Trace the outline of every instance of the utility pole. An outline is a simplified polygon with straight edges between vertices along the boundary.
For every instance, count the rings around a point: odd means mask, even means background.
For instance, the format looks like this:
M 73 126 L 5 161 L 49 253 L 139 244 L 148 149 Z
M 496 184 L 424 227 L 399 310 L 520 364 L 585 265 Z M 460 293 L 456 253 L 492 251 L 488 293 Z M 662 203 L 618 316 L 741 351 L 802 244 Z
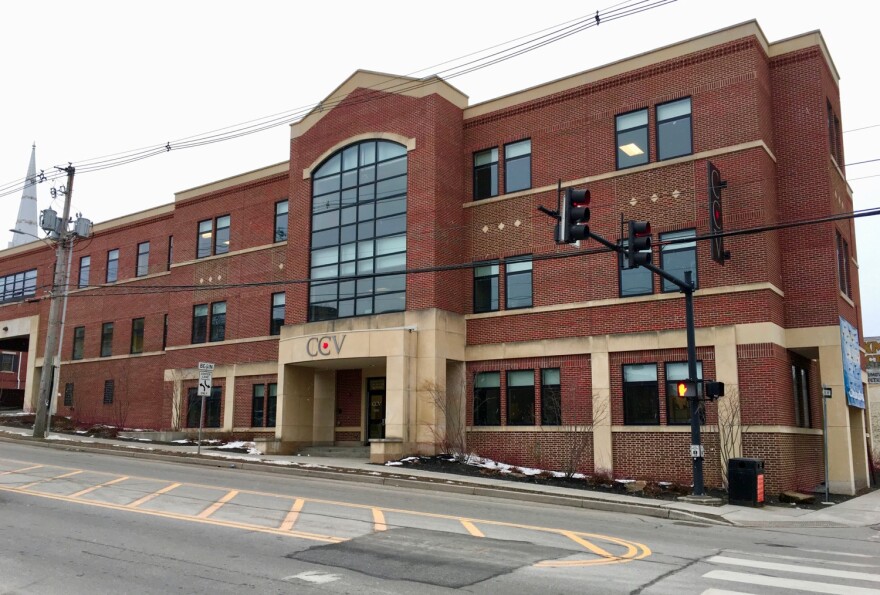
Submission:
M 67 249 L 68 225 L 75 170 L 71 164 L 62 170 L 68 173 L 67 186 L 62 191 L 65 197 L 62 215 L 58 231 L 54 277 L 52 288 L 44 354 L 34 426 L 33 437 L 46 438 L 48 417 L 51 413 L 52 390 L 54 377 L 55 357 L 58 347 L 61 323 L 62 293 L 66 294 L 67 290 L 65 286 L 67 263 L 64 253 Z

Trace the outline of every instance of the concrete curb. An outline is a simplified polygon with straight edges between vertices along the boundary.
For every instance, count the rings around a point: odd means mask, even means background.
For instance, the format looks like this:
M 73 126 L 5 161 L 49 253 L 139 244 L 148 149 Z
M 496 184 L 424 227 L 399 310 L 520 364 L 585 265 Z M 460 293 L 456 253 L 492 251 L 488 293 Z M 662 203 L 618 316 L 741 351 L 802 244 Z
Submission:
M 374 485 L 488 497 L 617 513 L 634 514 L 656 518 L 691 521 L 729 526 L 737 525 L 717 514 L 677 510 L 669 507 L 669 502 L 664 501 L 660 504 L 622 502 L 577 495 L 555 494 L 532 489 L 482 485 L 454 479 L 404 477 L 397 473 L 377 471 L 366 472 L 361 470 L 332 467 L 314 468 L 230 459 L 218 459 L 214 457 L 189 453 L 174 453 L 167 451 L 148 451 L 140 449 L 123 450 L 115 446 L 94 446 L 66 440 L 46 440 L 0 432 L 0 442 L 19 442 L 42 447 L 75 452 L 84 452 L 202 466 L 228 468 L 250 471 L 344 481 L 354 481 Z

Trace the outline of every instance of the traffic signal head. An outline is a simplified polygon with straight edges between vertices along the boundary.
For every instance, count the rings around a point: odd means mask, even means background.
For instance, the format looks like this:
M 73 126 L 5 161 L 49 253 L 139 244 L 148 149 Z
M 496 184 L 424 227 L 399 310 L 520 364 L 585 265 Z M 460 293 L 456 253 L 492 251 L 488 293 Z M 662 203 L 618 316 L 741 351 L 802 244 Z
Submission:
M 565 195 L 560 206 L 560 219 L 557 228 L 557 243 L 565 244 L 588 238 L 589 228 L 588 224 L 590 217 L 590 190 L 584 189 L 566 188 Z
M 651 263 L 652 258 L 651 249 L 651 230 L 650 223 L 646 221 L 637 221 L 631 220 L 628 223 L 627 258 L 626 268 L 631 269 L 642 265 Z
M 720 172 L 711 162 L 707 162 L 708 171 L 709 223 L 709 230 L 711 234 L 723 234 L 723 214 L 721 198 L 721 190 L 727 187 L 727 182 L 722 180 Z M 729 255 L 724 249 L 724 237 L 713 237 L 711 240 L 711 255 L 712 259 L 722 265 Z
M 688 380 L 682 380 L 676 382 L 675 386 L 676 390 L 676 395 L 680 398 L 696 398 L 698 395 L 696 382 Z
M 708 399 L 713 400 L 718 398 L 724 396 L 724 383 L 715 381 L 706 381 L 704 386 L 705 394 Z

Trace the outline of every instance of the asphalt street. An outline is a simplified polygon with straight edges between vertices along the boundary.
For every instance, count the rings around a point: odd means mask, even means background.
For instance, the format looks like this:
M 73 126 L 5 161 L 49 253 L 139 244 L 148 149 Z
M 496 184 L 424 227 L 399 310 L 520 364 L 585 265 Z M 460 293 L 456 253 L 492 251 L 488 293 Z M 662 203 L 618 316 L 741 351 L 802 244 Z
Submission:
M 871 528 L 821 529 L 740 528 L 437 492 L 410 490 L 345 481 L 296 477 L 242 470 L 229 461 L 206 467 L 41 448 L 25 444 L 0 443 L 0 592 L 5 593 L 274 593 L 532 593 L 695 593 L 699 594 L 808 592 L 854 594 L 880 593 L 880 532 Z

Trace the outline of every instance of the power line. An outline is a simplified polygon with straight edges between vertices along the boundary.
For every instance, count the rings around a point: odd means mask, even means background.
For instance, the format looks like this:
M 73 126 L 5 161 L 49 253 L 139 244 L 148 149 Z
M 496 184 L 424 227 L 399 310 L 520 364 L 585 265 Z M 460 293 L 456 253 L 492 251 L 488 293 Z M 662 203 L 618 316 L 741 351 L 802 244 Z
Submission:
M 844 131 L 842 132 L 845 134 L 851 132 L 859 131 L 867 129 L 875 128 L 876 127 L 880 127 L 880 123 L 877 124 L 869 125 Z

